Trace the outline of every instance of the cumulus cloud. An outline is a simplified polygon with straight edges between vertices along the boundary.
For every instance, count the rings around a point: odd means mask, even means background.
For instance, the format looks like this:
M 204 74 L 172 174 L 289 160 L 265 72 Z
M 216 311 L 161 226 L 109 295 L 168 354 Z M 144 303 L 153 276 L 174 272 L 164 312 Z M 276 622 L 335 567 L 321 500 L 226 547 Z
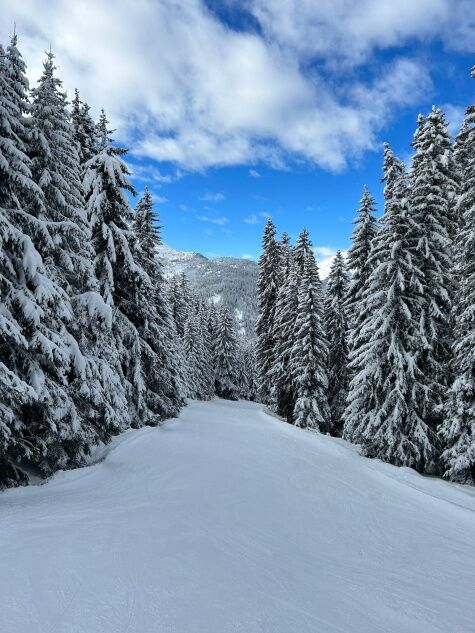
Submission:
M 300 59 L 318 58 L 330 65 L 343 61 L 351 66 L 355 66 L 367 60 L 375 50 L 403 45 L 411 40 L 423 41 L 435 37 L 440 37 L 448 47 L 472 51 L 475 33 L 475 9 L 472 0 L 402 0 L 396 2 L 392 0 L 320 0 L 246 0 L 246 6 L 258 21 L 267 38 L 298 55 Z M 233 0 L 236 4 L 241 0 Z
M 326 1 L 300 0 L 245 0 L 244 8 L 253 14 L 260 27 L 251 32 L 233 30 L 206 7 L 204 0 L 140 0 L 122 0 L 111 5 L 108 0 L 0 0 L 2 39 L 9 37 L 5 29 L 16 21 L 22 51 L 29 66 L 29 76 L 35 79 L 40 75 L 42 57 L 50 41 L 57 56 L 58 71 L 70 95 L 75 86 L 96 111 L 103 106 L 117 130 L 116 137 L 131 146 L 137 156 L 175 163 L 188 169 L 201 170 L 211 166 L 264 163 L 281 168 L 290 159 L 305 160 L 334 171 L 345 167 L 348 160 L 377 145 L 377 135 L 397 107 L 415 103 L 432 86 L 426 68 L 415 59 L 403 57 L 381 67 L 363 81 L 350 72 L 331 75 L 333 67 L 352 69 L 382 48 L 402 46 L 413 38 L 443 38 L 447 46 L 465 47 L 473 36 L 474 5 L 464 0 L 399 0 Z

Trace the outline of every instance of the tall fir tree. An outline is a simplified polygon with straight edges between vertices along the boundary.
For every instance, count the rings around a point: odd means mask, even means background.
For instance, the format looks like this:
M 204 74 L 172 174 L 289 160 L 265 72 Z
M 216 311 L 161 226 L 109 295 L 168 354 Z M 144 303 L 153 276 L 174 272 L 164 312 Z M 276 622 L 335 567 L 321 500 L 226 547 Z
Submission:
M 87 103 L 81 101 L 78 90 L 76 88 L 74 97 L 71 104 L 71 120 L 73 127 L 74 140 L 76 141 L 78 148 L 81 166 L 84 166 L 86 162 L 92 158 L 95 152 L 96 128 L 95 124 L 89 112 L 90 109 Z
M 53 433 L 47 433 L 47 453 L 44 458 L 44 469 L 70 466 L 82 463 L 92 444 L 107 437 L 107 426 L 105 422 L 108 416 L 100 403 L 108 400 L 104 376 L 112 376 L 98 352 L 92 324 L 98 329 L 104 328 L 109 317 L 97 291 L 97 284 L 92 265 L 92 252 L 81 178 L 81 166 L 69 114 L 66 108 L 66 96 L 61 91 L 61 81 L 55 77 L 54 55 L 49 53 L 44 64 L 43 74 L 32 94 L 31 122 L 32 130 L 31 152 L 33 176 L 43 192 L 45 210 L 42 216 L 54 241 L 54 248 L 44 248 L 42 254 L 50 279 L 63 290 L 59 337 L 56 341 L 56 347 L 62 341 L 65 348 L 61 364 L 57 361 L 54 368 L 62 373 L 55 377 L 65 395 L 54 414 L 60 417 L 49 422 L 54 425 Z M 118 404 L 115 396 L 109 404 L 110 409 Z
M 223 306 L 219 310 L 217 327 L 215 353 L 216 364 L 215 369 L 215 390 L 217 395 L 222 398 L 236 400 L 238 396 L 237 375 L 236 358 L 237 360 L 237 338 L 234 321 L 227 307 Z
M 269 402 L 271 395 L 271 385 L 269 375 L 269 371 L 272 365 L 272 361 L 275 344 L 274 335 L 274 321 L 277 296 L 280 280 L 280 247 L 275 236 L 276 232 L 273 222 L 269 219 L 266 224 L 262 244 L 262 253 L 259 260 L 259 275 L 257 287 L 258 317 L 256 325 L 257 345 L 257 362 L 259 381 L 259 389 L 260 397 L 263 402 Z
M 417 267 L 417 243 L 413 235 L 414 229 L 408 207 L 408 184 L 403 164 L 394 156 L 388 145 L 385 145 L 384 160 L 385 205 L 382 227 L 374 242 L 369 263 L 373 266 L 363 298 L 363 308 L 367 316 L 356 331 L 355 344 L 350 353 L 350 367 L 356 373 L 351 381 L 345 415 L 344 438 L 361 445 L 364 454 L 398 465 L 410 466 L 423 471 L 434 463 L 434 435 L 426 422 L 427 412 L 427 386 L 419 364 L 423 345 L 420 334 L 420 325 L 417 319 L 422 303 L 422 273 Z
M 451 313 L 454 285 L 452 274 L 454 265 L 451 238 L 454 234 L 456 221 L 453 206 L 453 200 L 457 185 L 448 168 L 453 166 L 452 148 L 444 117 L 440 109 L 434 108 L 427 118 L 419 117 L 413 144 L 415 151 L 411 172 L 410 213 L 413 234 L 417 243 L 414 264 L 422 273 L 423 299 L 418 317 L 425 345 L 420 361 L 421 370 L 430 380 L 430 406 L 427 421 L 433 432 L 441 421 L 441 408 L 447 388 L 450 383 Z
M 134 237 L 132 229 L 133 216 L 126 192 L 136 193 L 128 178 L 129 170 L 121 158 L 127 151 L 112 144 L 105 114 L 102 112 L 101 120 L 99 152 L 85 164 L 84 186 L 86 194 L 88 215 L 91 225 L 94 256 L 94 268 L 102 298 L 113 312 L 112 330 L 114 339 L 104 352 L 117 373 L 128 403 L 128 409 L 122 412 L 120 425 L 123 429 L 132 424 L 138 426 L 142 425 L 141 416 L 146 406 L 146 387 L 141 359 L 141 342 L 137 326 L 142 304 L 141 288 L 148 288 L 148 275 L 134 258 Z
M 286 243 L 282 253 L 281 281 L 277 295 L 274 324 L 274 335 L 275 345 L 272 364 L 269 371 L 270 382 L 272 386 L 271 391 L 271 405 L 277 414 L 286 418 L 288 422 L 292 423 L 295 403 L 295 389 L 290 368 L 291 355 L 294 344 L 294 330 L 297 313 L 299 280 L 297 272 L 297 264 L 294 252 L 290 245 Z
M 312 251 L 306 253 L 303 265 L 303 274 L 299 285 L 297 313 L 294 329 L 294 343 L 291 354 L 291 370 L 293 382 L 295 386 L 295 402 L 293 414 L 293 421 L 295 425 L 304 428 L 312 428 L 325 432 L 330 431 L 330 415 L 327 398 L 328 380 L 326 367 L 328 351 L 323 325 L 323 301 L 321 285 L 318 273 L 318 267 Z
M 448 394 L 444 410 L 444 419 L 439 431 L 439 435 L 443 445 L 442 460 L 445 476 L 455 481 L 475 484 L 475 104 L 467 109 L 463 129 L 463 134 L 459 135 L 457 156 L 461 182 L 461 192 L 457 209 L 461 227 L 456 242 L 458 287 L 455 295 L 454 308 L 454 317 L 453 369 L 454 379 Z M 471 76 L 475 78 L 475 66 Z
M 351 274 L 348 288 L 347 309 L 349 320 L 353 329 L 357 322 L 364 317 L 361 300 L 371 272 L 369 265 L 371 246 L 378 231 L 378 222 L 375 216 L 375 201 L 365 184 L 356 219 L 352 222 L 356 225 L 352 233 L 351 244 L 347 256 L 347 267 Z
M 331 266 L 325 298 L 324 324 L 328 349 L 327 371 L 328 375 L 328 402 L 330 410 L 331 433 L 335 435 L 341 435 L 349 381 L 348 358 L 348 323 L 347 312 L 348 280 L 345 263 L 342 253 L 338 251 Z
M 36 295 L 36 290 L 45 287 L 45 275 L 40 256 L 34 246 L 33 238 L 38 235 L 49 239 L 49 234 L 29 212 L 28 203 L 35 198 L 42 200 L 42 193 L 31 177 L 31 162 L 27 155 L 29 137 L 26 116 L 29 109 L 27 98 L 28 83 L 25 76 L 25 66 L 16 47 L 16 37 L 13 37 L 7 55 L 0 45 L 0 488 L 27 483 L 26 477 L 16 462 L 25 457 L 32 457 L 30 438 L 31 431 L 25 418 L 25 411 L 33 408 L 39 397 L 31 382 L 34 358 L 29 348 L 30 336 L 39 326 L 42 313 L 42 304 L 50 298 L 45 293 Z
M 138 310 L 134 319 L 140 339 L 142 372 L 144 373 L 145 391 L 142 410 L 138 413 L 142 424 L 155 424 L 161 420 L 176 415 L 183 401 L 184 386 L 183 359 L 168 300 L 162 266 L 157 257 L 157 248 L 160 243 L 160 239 L 158 219 L 154 211 L 151 193 L 146 189 L 136 208 L 133 224 L 133 231 L 135 238 L 133 242 L 135 260 L 146 274 L 137 294 Z

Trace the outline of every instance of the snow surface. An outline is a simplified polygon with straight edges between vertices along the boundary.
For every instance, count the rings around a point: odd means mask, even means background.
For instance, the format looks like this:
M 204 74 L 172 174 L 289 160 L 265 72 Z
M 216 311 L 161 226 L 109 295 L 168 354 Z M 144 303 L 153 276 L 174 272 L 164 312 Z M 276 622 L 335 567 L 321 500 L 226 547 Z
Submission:
M 7 633 L 467 633 L 475 631 L 475 494 L 473 489 L 419 476 L 415 472 L 364 459 L 347 443 L 295 428 L 266 414 L 259 405 L 216 400 L 209 403 L 192 402 L 177 419 L 161 427 L 127 432 L 91 467 L 60 473 L 44 485 L 8 491 L 0 495 L 0 631 Z

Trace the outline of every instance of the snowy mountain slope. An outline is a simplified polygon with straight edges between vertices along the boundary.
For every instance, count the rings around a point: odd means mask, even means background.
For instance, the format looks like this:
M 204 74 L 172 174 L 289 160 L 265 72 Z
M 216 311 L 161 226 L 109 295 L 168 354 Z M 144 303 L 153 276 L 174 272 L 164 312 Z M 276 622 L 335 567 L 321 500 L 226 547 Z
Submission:
M 181 252 L 175 250 L 166 245 L 161 245 L 159 249 L 159 256 L 163 262 L 166 276 L 170 276 L 184 272 L 190 281 L 192 287 L 204 296 L 218 302 L 222 301 L 229 307 L 234 314 L 244 334 L 249 337 L 254 337 L 254 328 L 257 317 L 256 288 L 258 271 L 257 263 L 248 260 L 228 257 L 209 259 L 199 253 Z
M 257 404 L 217 401 L 190 404 L 177 419 L 158 429 L 146 428 L 122 435 L 103 461 L 88 468 L 60 473 L 45 485 L 8 491 L 0 496 L 0 630 L 8 633 L 422 633 L 469 633 L 474 630 L 475 547 L 475 491 L 359 457 L 355 449 L 344 442 L 294 428 L 265 414 Z

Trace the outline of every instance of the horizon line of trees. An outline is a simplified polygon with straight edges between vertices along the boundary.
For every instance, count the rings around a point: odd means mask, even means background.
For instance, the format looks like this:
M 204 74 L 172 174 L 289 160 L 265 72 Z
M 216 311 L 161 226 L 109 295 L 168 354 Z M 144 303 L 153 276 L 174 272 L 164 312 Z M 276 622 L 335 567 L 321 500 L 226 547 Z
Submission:
M 295 425 L 342 437 L 360 446 L 363 455 L 463 483 L 475 484 L 475 105 L 470 105 L 456 140 L 452 143 L 443 112 L 435 106 L 427 116 L 419 116 L 412 144 L 414 153 L 410 172 L 385 143 L 383 164 L 384 210 L 381 220 L 375 217 L 375 202 L 368 189 L 364 189 L 346 262 L 340 251 L 334 260 L 324 295 L 308 232 L 303 230 L 293 248 L 286 233 L 278 241 L 272 220 L 265 226 L 262 254 L 259 261 L 257 345 L 259 396 L 271 409 Z
M 77 91 L 70 105 L 55 72 L 53 53 L 47 53 L 40 80 L 30 91 L 15 34 L 5 51 L 0 44 L 0 489 L 27 483 L 31 471 L 47 476 L 58 470 L 84 465 L 92 448 L 128 428 L 159 424 L 165 419 L 176 416 L 188 397 L 207 399 L 217 394 L 226 398 L 253 397 L 255 386 L 253 349 L 238 338 L 233 317 L 225 307 L 208 306 L 188 288 L 186 280 L 166 282 L 157 253 L 161 233 L 150 192 L 145 190 L 134 211 L 130 205 L 129 195 L 136 195 L 124 157 L 127 150 L 114 144 L 104 110 L 97 123 L 91 118 L 89 105 L 81 100 Z

